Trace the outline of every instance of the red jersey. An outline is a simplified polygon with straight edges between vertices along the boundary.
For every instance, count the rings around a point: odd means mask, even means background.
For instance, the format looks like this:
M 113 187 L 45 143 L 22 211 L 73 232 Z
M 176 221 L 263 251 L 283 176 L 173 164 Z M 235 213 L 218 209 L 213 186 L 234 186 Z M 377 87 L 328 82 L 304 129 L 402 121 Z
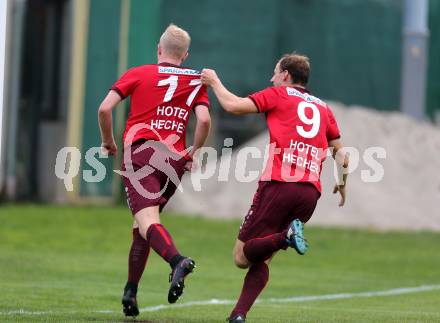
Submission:
M 267 165 L 260 180 L 265 181 L 271 180 L 287 182 L 310 182 L 321 192 L 320 178 L 322 162 L 325 160 L 329 141 L 340 137 L 338 126 L 330 107 L 323 101 L 313 96 L 305 89 L 298 87 L 270 87 L 249 96 L 261 113 L 265 112 L 270 135 L 270 145 Z
M 185 154 L 186 142 L 186 128 L 191 110 L 198 105 L 210 106 L 206 87 L 201 84 L 199 71 L 166 63 L 136 66 L 128 71 L 110 88 L 119 94 L 123 100 L 131 95 L 130 109 L 124 133 L 124 147 L 140 139 L 162 141 L 174 151 Z

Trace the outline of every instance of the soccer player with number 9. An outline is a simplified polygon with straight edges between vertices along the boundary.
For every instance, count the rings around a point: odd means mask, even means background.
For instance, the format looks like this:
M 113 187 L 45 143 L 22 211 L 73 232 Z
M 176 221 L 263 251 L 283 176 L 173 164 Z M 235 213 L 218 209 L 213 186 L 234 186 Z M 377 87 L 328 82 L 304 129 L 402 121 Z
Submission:
M 241 294 L 235 307 L 229 316 L 229 322 L 245 322 L 247 313 L 258 296 L 268 282 L 270 261 L 277 251 L 292 247 L 302 256 L 307 250 L 308 245 L 303 234 L 303 225 L 311 218 L 321 193 L 320 175 L 322 163 L 326 157 L 328 147 L 333 148 L 333 156 L 338 164 L 340 177 L 334 189 L 334 193 L 339 192 L 341 196 L 340 207 L 345 203 L 345 185 L 348 172 L 348 156 L 344 153 L 336 120 L 329 106 L 306 89 L 310 71 L 310 63 L 307 57 L 295 54 L 286 54 L 277 62 L 271 80 L 273 86 L 244 98 L 238 97 L 225 88 L 214 70 L 206 69 L 202 71 L 202 83 L 211 86 L 222 107 L 228 112 L 235 114 L 265 113 L 270 136 L 270 146 L 268 162 L 261 178 L 250 209 L 240 228 L 234 249 L 234 262 L 240 268 L 248 268 Z

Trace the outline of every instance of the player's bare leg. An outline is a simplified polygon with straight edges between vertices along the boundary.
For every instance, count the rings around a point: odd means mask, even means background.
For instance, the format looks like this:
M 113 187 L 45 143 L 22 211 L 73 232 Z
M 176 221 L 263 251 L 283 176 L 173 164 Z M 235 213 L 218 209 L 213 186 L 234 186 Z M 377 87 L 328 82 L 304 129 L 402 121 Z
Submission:
M 135 218 L 138 225 L 140 233 L 147 241 L 150 247 L 158 253 L 165 261 L 169 263 L 172 269 L 170 276 L 170 287 L 168 295 L 168 301 L 172 303 L 176 302 L 178 298 L 182 295 L 184 287 L 184 280 L 187 275 L 192 272 L 195 267 L 195 262 L 190 258 L 185 257 L 180 254 L 177 249 L 170 234 L 164 226 L 160 224 L 159 210 L 159 206 L 152 206 L 141 210 L 135 214 Z
M 246 257 L 244 254 L 243 249 L 244 244 L 241 240 L 237 239 L 233 250 L 233 256 L 235 265 L 239 268 L 244 269 L 248 268 L 251 264 L 251 263 Z
M 267 284 L 269 277 L 269 264 L 275 254 L 274 252 L 269 258 L 264 261 L 253 263 L 248 260 L 243 250 L 245 243 L 238 239 L 237 238 L 233 252 L 234 262 L 237 267 L 244 269 L 249 268 L 244 281 L 241 293 L 236 305 L 229 316 L 229 322 L 234 323 L 240 323 L 245 322 L 247 313 L 255 301 L 258 296 Z
M 237 267 L 243 269 L 249 268 L 252 264 L 246 257 L 246 256 L 243 250 L 245 243 L 238 239 L 237 238 L 235 245 L 234 244 L 233 254 L 234 262 Z M 276 252 L 274 252 L 269 258 L 265 260 L 265 262 L 268 266 L 274 256 L 275 256 Z
M 151 206 L 153 207 L 148 207 L 140 210 L 134 215 L 135 221 L 136 222 L 139 229 L 139 231 L 142 237 L 147 240 L 147 232 L 151 225 L 154 224 L 160 224 L 159 207 L 160 206 Z

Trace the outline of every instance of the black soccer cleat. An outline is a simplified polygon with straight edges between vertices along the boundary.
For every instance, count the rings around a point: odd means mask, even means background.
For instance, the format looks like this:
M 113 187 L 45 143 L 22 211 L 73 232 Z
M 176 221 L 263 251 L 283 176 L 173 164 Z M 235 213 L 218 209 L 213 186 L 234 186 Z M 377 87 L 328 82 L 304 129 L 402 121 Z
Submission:
M 175 303 L 182 294 L 184 287 L 184 280 L 187 275 L 192 272 L 195 267 L 195 262 L 190 258 L 183 258 L 174 268 L 170 274 L 169 280 L 171 284 L 170 285 L 168 296 L 168 303 Z
M 244 315 L 240 314 L 237 315 L 231 318 L 229 318 L 226 320 L 230 323 L 245 323 L 246 321 L 246 317 Z
M 124 293 L 122 298 L 123 312 L 126 316 L 135 317 L 139 315 L 139 311 L 136 297 L 136 293 L 133 289 L 125 288 Z

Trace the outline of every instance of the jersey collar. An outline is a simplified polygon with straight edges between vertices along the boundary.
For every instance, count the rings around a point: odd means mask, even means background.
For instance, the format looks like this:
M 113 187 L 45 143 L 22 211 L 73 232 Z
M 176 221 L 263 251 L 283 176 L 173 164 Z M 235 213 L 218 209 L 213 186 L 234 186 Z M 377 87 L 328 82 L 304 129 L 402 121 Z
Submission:
M 308 89 L 302 87 L 294 86 L 293 88 L 297 90 L 302 93 L 312 94 L 311 93 Z
M 158 64 L 156 65 L 163 66 L 168 66 L 181 68 L 183 67 L 175 64 L 164 62 Z

